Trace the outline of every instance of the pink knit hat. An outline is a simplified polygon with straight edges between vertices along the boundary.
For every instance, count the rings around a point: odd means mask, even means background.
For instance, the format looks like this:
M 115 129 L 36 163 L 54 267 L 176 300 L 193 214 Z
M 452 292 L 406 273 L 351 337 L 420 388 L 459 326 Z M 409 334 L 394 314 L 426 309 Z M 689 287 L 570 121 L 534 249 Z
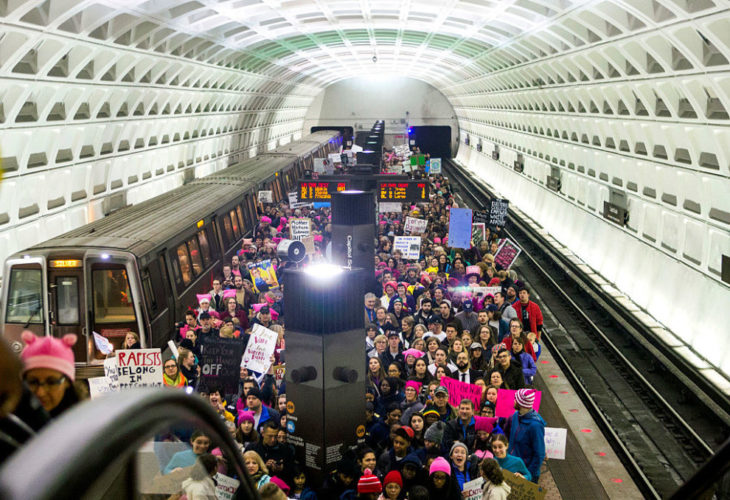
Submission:
M 532 408 L 535 400 L 535 389 L 519 389 L 515 395 L 515 403 L 521 407 L 526 408 Z
M 357 486 L 357 492 L 362 494 L 371 493 L 378 493 L 382 492 L 382 485 L 379 480 L 377 476 L 373 475 L 370 469 L 365 469 L 363 474 L 358 481 Z
M 272 477 L 271 476 L 270 482 L 271 482 L 275 484 L 288 496 L 290 489 L 289 485 L 282 479 L 276 476 Z
M 74 334 L 66 334 L 60 339 L 52 337 L 38 337 L 31 332 L 26 330 L 22 334 L 22 340 L 27 344 L 21 354 L 21 358 L 24 363 L 24 373 L 37 368 L 45 368 L 55 370 L 63 374 L 72 382 L 75 380 L 75 358 L 71 347 L 76 343 L 78 337 Z
M 433 475 L 436 472 L 443 472 L 447 474 L 447 476 L 451 476 L 451 468 L 448 462 L 442 457 L 438 457 L 433 460 L 429 470 L 429 475 Z
M 255 424 L 255 420 L 254 413 L 253 411 L 241 411 L 238 415 L 238 423 L 240 426 L 240 423 L 245 421 L 249 421 Z

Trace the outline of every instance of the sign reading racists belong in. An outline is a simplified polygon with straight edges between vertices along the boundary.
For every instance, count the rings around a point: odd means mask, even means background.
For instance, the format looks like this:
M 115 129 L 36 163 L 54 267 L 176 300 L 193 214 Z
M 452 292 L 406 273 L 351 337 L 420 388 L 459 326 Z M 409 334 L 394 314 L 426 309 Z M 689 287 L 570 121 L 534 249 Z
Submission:
M 225 394 L 236 394 L 238 390 L 238 384 L 240 376 L 240 366 L 243 353 L 243 343 L 238 339 L 216 338 L 209 338 L 202 343 L 201 376 L 201 385 L 209 388 L 213 386 L 220 387 Z
M 119 389 L 124 389 L 142 387 L 162 387 L 163 383 L 163 374 L 161 354 L 161 349 L 155 349 L 120 350 L 117 352 Z

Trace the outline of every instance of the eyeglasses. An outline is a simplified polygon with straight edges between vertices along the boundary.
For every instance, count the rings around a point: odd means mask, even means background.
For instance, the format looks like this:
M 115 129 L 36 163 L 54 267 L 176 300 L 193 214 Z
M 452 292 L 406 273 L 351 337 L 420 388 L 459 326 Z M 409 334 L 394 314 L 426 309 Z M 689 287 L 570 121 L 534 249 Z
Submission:
M 177 365 L 173 364 L 174 365 L 165 365 L 164 368 L 167 369 L 176 368 Z
M 54 379 L 46 379 L 45 381 L 41 381 L 36 379 L 28 379 L 26 382 L 29 388 L 34 391 L 42 387 L 46 387 L 51 389 L 62 384 L 66 379 L 65 375 L 61 377 Z

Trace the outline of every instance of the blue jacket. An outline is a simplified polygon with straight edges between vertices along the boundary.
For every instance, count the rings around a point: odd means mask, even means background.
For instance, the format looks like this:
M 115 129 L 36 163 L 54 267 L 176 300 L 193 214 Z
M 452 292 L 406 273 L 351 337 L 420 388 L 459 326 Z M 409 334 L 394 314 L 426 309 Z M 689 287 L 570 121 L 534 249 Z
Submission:
M 517 412 L 513 414 L 510 420 L 509 441 L 508 454 L 512 454 L 522 459 L 534 480 L 539 479 L 541 465 L 545 457 L 544 430 L 546 423 L 536 411 L 532 410 L 522 416 Z
M 171 473 L 174 469 L 178 468 L 182 468 L 189 467 L 195 464 L 197 456 L 191 449 L 176 453 L 164 469 L 162 474 L 167 474 Z
M 495 457 L 501 467 L 513 473 L 518 473 L 524 475 L 522 476 L 529 481 L 533 480 L 531 474 L 525 465 L 524 461 L 522 459 L 509 454 L 507 454 L 505 458 L 501 459 Z
M 531 355 L 523 351 L 519 355 L 519 360 L 516 359 L 514 353 L 512 355 L 512 359 L 514 360 L 522 366 L 522 370 L 525 382 L 525 385 L 530 386 L 533 382 L 533 377 L 536 375 L 537 367 Z

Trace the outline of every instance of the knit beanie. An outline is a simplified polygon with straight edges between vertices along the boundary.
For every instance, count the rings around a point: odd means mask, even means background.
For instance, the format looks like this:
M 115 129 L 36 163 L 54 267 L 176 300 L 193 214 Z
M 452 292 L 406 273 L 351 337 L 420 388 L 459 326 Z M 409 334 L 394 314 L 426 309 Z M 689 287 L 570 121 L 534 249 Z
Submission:
M 535 399 L 535 389 L 519 389 L 515 395 L 515 401 L 520 407 L 532 409 Z
M 396 483 L 402 488 L 403 486 L 402 477 L 399 471 L 395 470 L 391 470 L 384 478 L 383 485 L 386 486 L 391 483 Z
M 498 420 L 498 417 L 484 417 L 475 415 L 475 431 L 484 431 L 488 433 L 491 433 Z
M 469 452 L 468 448 L 463 442 L 457 441 L 452 445 L 452 446 L 449 452 L 450 457 L 453 453 L 455 449 L 460 447 L 464 449 L 468 456 Z
M 437 421 L 432 424 L 424 433 L 424 439 L 438 444 L 441 444 L 443 437 L 445 425 L 442 421 Z
M 262 392 L 259 388 L 255 386 L 248 390 L 247 396 L 253 396 L 259 399 L 259 400 L 263 400 Z
M 429 470 L 429 475 L 433 475 L 436 472 L 444 472 L 447 476 L 451 476 L 451 468 L 448 462 L 444 458 L 439 456 L 439 457 L 435 458 L 432 463 Z
M 240 425 L 242 422 L 247 421 L 252 422 L 250 423 L 255 423 L 254 412 L 250 411 L 241 411 L 238 415 L 238 424 Z
M 75 379 L 75 360 L 72 346 L 77 342 L 77 336 L 73 334 L 66 334 L 60 339 L 46 336 L 39 337 L 27 330 L 22 333 L 22 339 L 26 345 L 21 354 L 21 358 L 24 363 L 23 373 L 39 368 L 43 368 L 55 370 L 66 376 L 72 383 Z
M 270 482 L 275 484 L 288 496 L 290 489 L 289 485 L 282 479 L 276 476 L 270 478 Z
M 382 486 L 378 478 L 374 475 L 372 473 L 370 469 L 365 469 L 363 474 L 358 481 L 357 486 L 357 490 L 358 494 L 377 493 L 382 493 Z

